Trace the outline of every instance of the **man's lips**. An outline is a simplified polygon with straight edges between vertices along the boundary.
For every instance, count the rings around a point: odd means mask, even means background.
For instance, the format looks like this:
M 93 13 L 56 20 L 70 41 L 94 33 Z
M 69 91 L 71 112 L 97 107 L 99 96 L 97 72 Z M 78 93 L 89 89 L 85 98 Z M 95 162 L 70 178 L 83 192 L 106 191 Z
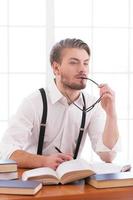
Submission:
M 76 77 L 78 79 L 87 79 L 87 76 L 85 75 L 81 75 Z
M 96 82 L 93 80 L 89 78 L 85 75 L 86 76 L 77 76 L 77 79 L 85 80 L 85 79 L 90 81 L 97 85 L 99 88 L 100 85 Z

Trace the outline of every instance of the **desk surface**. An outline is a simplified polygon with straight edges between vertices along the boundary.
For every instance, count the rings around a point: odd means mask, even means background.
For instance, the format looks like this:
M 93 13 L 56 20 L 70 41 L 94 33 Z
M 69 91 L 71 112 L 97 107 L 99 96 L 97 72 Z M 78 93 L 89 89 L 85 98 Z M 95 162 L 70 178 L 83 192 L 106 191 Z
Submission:
M 82 199 L 85 200 L 96 200 L 100 199 L 105 200 L 133 200 L 133 187 L 114 188 L 106 189 L 96 189 L 91 186 L 87 185 L 84 184 L 84 181 L 78 181 L 74 184 L 63 185 L 51 186 L 45 186 L 34 196 L 13 195 L 0 195 L 0 199 L 3 200 L 26 200 L 30 199 L 35 200 L 57 200 L 55 199 L 62 200 L 71 200 L 69 199 L 76 200 Z
M 55 199 L 62 200 L 68 200 L 72 199 L 73 200 L 77 200 L 81 199 L 85 200 L 89 199 L 90 200 L 96 200 L 100 199 L 105 200 L 133 200 L 133 187 L 118 188 L 104 189 L 96 189 L 88 185 L 84 185 L 82 181 L 80 184 L 74 185 L 71 184 L 62 186 L 63 185 L 53 186 L 44 186 L 42 190 L 38 192 L 35 196 L 31 196 L 13 195 L 0 195 L 0 199 L 3 200 L 26 200 L 30 199 L 37 200 L 57 200 Z

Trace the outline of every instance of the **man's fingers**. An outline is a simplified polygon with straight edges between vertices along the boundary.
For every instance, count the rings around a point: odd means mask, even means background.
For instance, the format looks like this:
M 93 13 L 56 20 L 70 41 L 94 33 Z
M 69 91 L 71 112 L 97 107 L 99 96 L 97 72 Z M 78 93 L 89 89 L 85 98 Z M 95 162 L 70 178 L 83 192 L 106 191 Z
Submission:
M 62 164 L 60 163 L 64 162 L 64 159 L 60 158 L 62 157 L 57 157 L 56 162 L 58 164 Z
M 104 96 L 105 97 L 107 95 L 111 95 L 114 96 L 115 94 L 113 90 L 106 84 L 100 84 L 99 89 L 100 87 L 100 95 Z M 109 97 L 110 96 L 108 96 L 108 97 Z
M 107 98 L 113 100 L 115 98 L 112 96 L 113 95 L 108 92 L 105 93 L 103 93 L 101 99 L 101 100 Z
M 71 155 L 67 154 L 60 153 L 59 155 L 61 159 L 65 160 L 63 161 L 72 160 L 73 159 Z

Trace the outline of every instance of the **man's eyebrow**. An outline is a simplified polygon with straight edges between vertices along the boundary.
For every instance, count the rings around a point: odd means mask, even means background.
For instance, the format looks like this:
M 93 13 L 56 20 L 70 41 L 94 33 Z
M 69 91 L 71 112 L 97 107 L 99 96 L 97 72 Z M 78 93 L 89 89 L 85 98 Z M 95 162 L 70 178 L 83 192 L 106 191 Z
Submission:
M 69 60 L 81 61 L 80 60 L 80 59 L 73 57 L 69 58 Z M 85 59 L 84 62 L 88 62 L 89 61 L 89 57 L 88 59 Z

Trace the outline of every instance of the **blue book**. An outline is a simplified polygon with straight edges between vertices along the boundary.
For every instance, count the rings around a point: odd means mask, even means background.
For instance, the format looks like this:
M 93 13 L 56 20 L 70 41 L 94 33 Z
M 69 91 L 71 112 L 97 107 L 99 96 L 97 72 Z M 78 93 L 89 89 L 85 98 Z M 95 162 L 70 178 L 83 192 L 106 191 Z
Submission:
M 14 180 L 0 180 L 0 194 L 11 194 L 26 195 L 35 195 L 42 187 L 42 183 L 38 181 L 30 181 Z
M 86 184 L 92 185 L 93 187 L 98 188 L 105 188 L 116 187 L 120 187 L 133 186 L 133 172 L 121 172 L 117 173 L 103 174 L 96 174 L 91 176 L 86 179 Z

